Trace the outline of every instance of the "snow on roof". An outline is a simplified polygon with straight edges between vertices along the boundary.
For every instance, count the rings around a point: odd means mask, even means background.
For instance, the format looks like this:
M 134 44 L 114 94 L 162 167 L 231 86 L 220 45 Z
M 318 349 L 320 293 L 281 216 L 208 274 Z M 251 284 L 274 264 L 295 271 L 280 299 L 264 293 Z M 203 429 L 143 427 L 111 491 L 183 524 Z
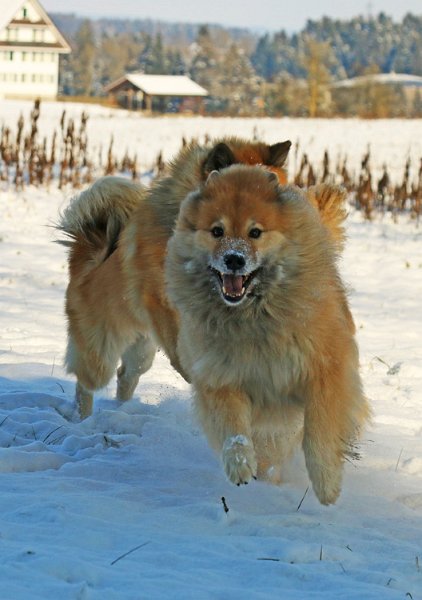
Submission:
M 126 81 L 128 81 L 133 85 L 145 93 L 152 96 L 208 96 L 207 90 L 196 83 L 187 76 L 159 75 L 147 75 L 140 73 L 130 73 L 107 86 L 106 90 L 111 91 Z
M 344 80 L 334 83 L 332 87 L 341 88 L 353 87 L 358 85 L 367 83 L 392 84 L 406 86 L 413 86 L 417 87 L 422 86 L 422 77 L 416 76 L 411 74 L 393 73 L 384 73 L 382 74 L 374 74 L 361 76 Z
M 24 3 L 24 0 L 0 0 L 0 31 L 6 27 L 13 18 L 19 9 Z
M 24 5 L 27 0 L 0 0 L 0 31 L 6 28 L 16 15 L 21 7 Z M 63 50 L 67 52 L 70 52 L 70 47 L 66 40 L 58 29 L 54 24 L 39 2 L 36 0 L 29 0 L 41 18 L 48 24 L 49 28 L 53 30 L 57 37 L 60 45 Z

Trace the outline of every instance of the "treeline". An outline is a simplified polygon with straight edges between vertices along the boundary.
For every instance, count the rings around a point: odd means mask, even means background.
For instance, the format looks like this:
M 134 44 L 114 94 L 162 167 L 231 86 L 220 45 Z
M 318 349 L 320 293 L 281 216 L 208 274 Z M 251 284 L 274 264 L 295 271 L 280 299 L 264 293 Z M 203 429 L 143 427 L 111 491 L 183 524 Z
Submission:
M 64 95 L 81 96 L 100 96 L 104 94 L 104 86 L 128 72 L 140 71 L 153 74 L 187 74 L 210 92 L 205 111 L 212 114 L 317 116 L 356 115 L 364 117 L 422 117 L 422 88 L 407 89 L 392 82 L 382 86 L 370 80 L 346 92 L 332 84 L 340 80 L 361 75 L 396 72 L 422 76 L 422 16 L 407 15 L 398 24 L 382 13 L 373 18 L 357 17 L 347 22 L 325 18 L 318 21 L 309 21 L 303 31 L 291 35 L 283 31 L 259 37 L 246 30 L 219 27 L 160 23 L 152 21 L 100 20 L 82 20 L 73 16 L 53 15 L 54 20 L 70 41 L 74 52 L 63 58 L 61 68 L 61 90 Z

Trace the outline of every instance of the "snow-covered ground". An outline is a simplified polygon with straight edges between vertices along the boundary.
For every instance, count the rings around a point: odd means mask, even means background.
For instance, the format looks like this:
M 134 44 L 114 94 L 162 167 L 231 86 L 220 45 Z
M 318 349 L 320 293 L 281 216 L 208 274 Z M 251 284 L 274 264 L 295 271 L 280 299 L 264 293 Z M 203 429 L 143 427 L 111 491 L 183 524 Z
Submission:
M 228 599 L 421 600 L 422 591 L 422 230 L 404 217 L 395 225 L 388 217 L 373 223 L 363 222 L 359 214 L 351 213 L 348 226 L 349 242 L 340 268 L 350 287 L 350 299 L 357 324 L 364 383 L 374 411 L 373 425 L 362 438 L 362 461 L 347 465 L 342 495 L 335 507 L 321 507 L 309 487 L 301 453 L 292 460 L 287 484 L 280 488 L 257 482 L 239 489 L 226 481 L 220 465 L 191 414 L 191 391 L 160 354 L 138 386 L 134 399 L 121 407 L 113 400 L 114 383 L 96 395 L 95 415 L 80 424 L 72 418 L 74 381 L 63 372 L 62 363 L 65 341 L 63 302 L 67 276 L 64 249 L 51 241 L 56 237 L 52 226 L 69 193 L 27 187 L 20 195 L 0 184 L 0 301 L 0 596 L 1 600 L 65 599 Z M 150 153 L 151 161 L 166 144 L 169 158 L 184 136 L 229 133 L 251 136 L 254 126 L 268 142 L 289 137 L 318 158 L 325 147 L 338 148 L 357 163 L 369 142 L 375 156 L 401 171 L 409 151 L 416 165 L 422 154 L 422 122 L 305 121 L 292 119 L 255 121 L 169 118 L 144 120 L 121 111 L 85 107 L 91 115 L 89 136 L 99 141 L 113 130 L 116 143 Z M 29 104 L 0 102 L 0 123 L 29 110 Z M 61 116 L 61 105 L 43 105 L 45 130 Z M 82 111 L 80 106 L 66 106 L 68 111 Z M 229 510 L 226 514 L 220 498 L 224 497 Z

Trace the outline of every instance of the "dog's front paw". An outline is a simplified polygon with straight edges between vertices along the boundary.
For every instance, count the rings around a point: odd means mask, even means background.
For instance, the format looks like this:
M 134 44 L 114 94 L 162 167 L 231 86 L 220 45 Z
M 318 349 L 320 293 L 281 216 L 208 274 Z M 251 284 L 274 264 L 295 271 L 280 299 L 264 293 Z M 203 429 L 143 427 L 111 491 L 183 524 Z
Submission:
M 226 439 L 223 447 L 222 458 L 225 472 L 229 480 L 236 485 L 247 484 L 252 478 L 256 478 L 257 468 L 257 463 L 253 446 L 252 441 L 248 438 L 242 435 L 236 435 Z

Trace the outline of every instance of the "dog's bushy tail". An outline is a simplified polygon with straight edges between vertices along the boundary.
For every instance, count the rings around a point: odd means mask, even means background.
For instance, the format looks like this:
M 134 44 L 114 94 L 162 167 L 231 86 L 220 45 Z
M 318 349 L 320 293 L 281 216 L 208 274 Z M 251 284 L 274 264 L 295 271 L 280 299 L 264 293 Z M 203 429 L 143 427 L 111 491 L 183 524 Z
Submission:
M 108 176 L 100 178 L 91 186 L 73 198 L 70 204 L 64 211 L 57 225 L 57 229 L 65 234 L 65 238 L 56 241 L 68 247 L 74 252 L 79 248 L 84 250 L 85 257 L 90 259 L 91 263 L 98 264 L 110 256 L 116 247 L 121 232 L 131 215 L 141 202 L 145 193 L 145 188 L 140 184 L 121 177 Z
M 333 185 L 322 184 L 308 188 L 308 197 L 311 202 L 319 212 L 322 223 L 327 227 L 333 240 L 336 249 L 339 253 L 343 250 L 345 242 L 345 233 L 344 222 L 347 216 L 347 211 L 345 206 L 347 193 L 345 189 L 341 187 Z

